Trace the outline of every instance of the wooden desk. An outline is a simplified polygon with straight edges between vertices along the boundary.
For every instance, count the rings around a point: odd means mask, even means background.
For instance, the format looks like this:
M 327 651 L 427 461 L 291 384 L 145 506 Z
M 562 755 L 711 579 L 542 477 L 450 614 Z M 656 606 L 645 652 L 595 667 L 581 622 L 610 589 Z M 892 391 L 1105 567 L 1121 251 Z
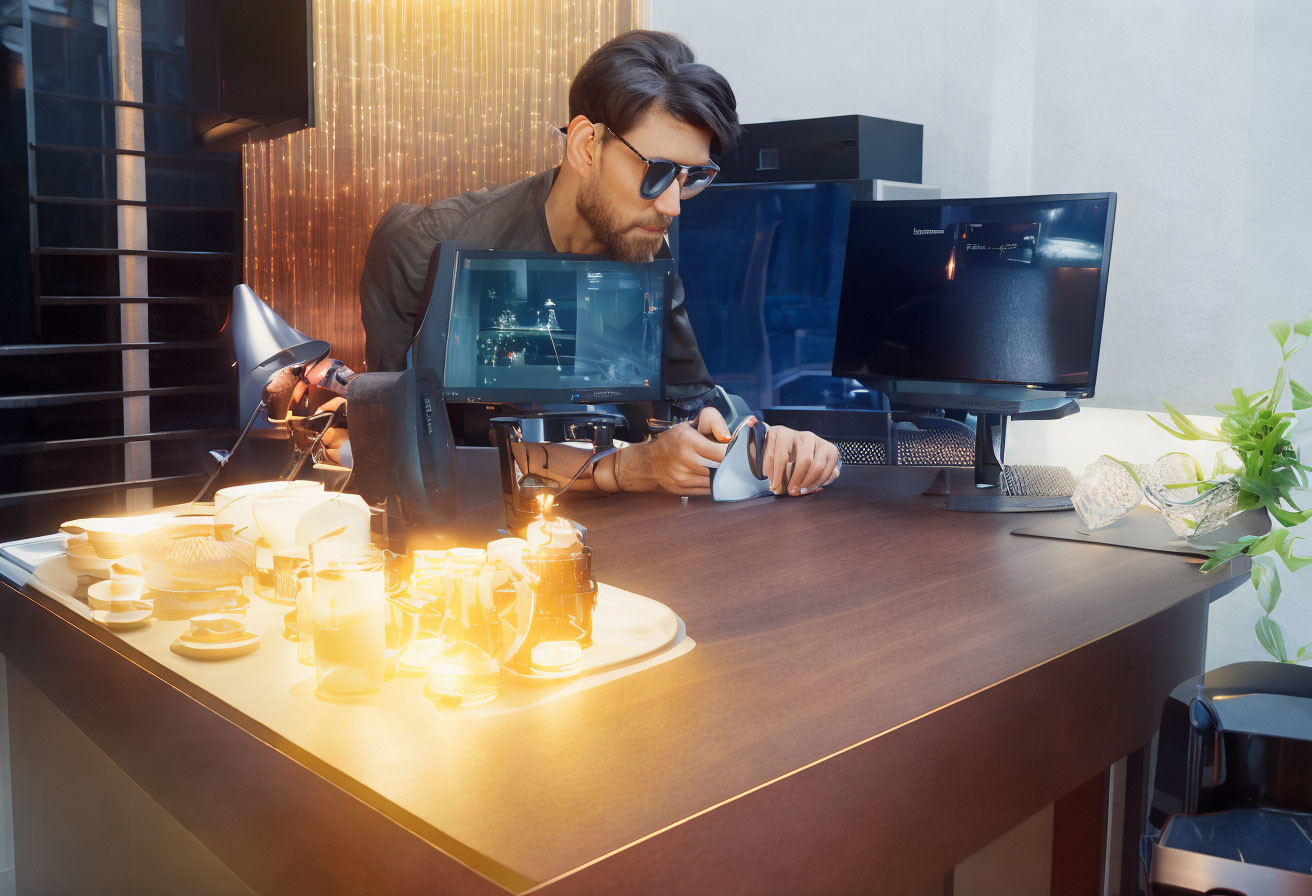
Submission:
M 1204 576 L 1179 556 L 1010 535 L 1034 517 L 945 512 L 940 498 L 879 501 L 850 480 L 813 498 L 722 505 L 661 495 L 628 495 L 581 503 L 572 514 L 590 527 L 597 578 L 663 601 L 680 613 L 699 646 L 685 657 L 537 709 L 470 723 L 448 742 L 430 744 L 431 768 L 412 793 L 391 800 L 159 666 L 30 588 L 0 592 L 0 650 L 135 780 L 259 893 L 450 892 L 640 893 L 901 892 L 940 877 L 959 860 L 1148 742 L 1170 687 L 1201 669 L 1208 601 L 1239 581 L 1227 570 Z M 393 746 L 363 739 L 359 762 L 385 761 Z

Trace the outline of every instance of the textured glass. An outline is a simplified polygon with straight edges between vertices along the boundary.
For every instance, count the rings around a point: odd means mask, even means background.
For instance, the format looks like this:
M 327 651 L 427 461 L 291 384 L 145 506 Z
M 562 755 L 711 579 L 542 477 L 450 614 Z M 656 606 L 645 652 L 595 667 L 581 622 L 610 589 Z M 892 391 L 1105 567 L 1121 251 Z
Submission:
M 1190 501 L 1170 504 L 1162 507 L 1163 516 L 1174 533 L 1182 537 L 1205 535 L 1222 527 L 1237 510 L 1240 489 L 1233 483 L 1227 480 Z
M 567 91 L 574 74 L 589 54 L 611 37 L 647 22 L 647 0 L 509 0 L 437 2 L 430 0 L 314 0 L 315 126 L 272 141 L 254 141 L 243 147 L 245 281 L 295 328 L 332 343 L 334 356 L 362 370 L 363 344 L 357 289 L 367 243 L 374 224 L 395 201 L 427 203 L 475 189 L 508 183 L 559 164 L 564 141 L 551 128 L 567 124 Z
M 1091 530 L 1105 527 L 1124 517 L 1143 500 L 1144 493 L 1140 484 L 1126 467 L 1104 454 L 1089 465 L 1077 483 L 1071 497 L 1072 505 L 1086 529 Z
M 500 668 L 496 660 L 480 648 L 461 640 L 445 648 L 429 663 L 426 680 L 427 688 L 431 697 L 449 705 L 473 706 L 491 701 L 501 694 Z
M 1191 501 L 1199 496 L 1197 467 L 1192 457 L 1178 452 L 1173 452 L 1164 455 L 1151 465 L 1142 479 L 1145 496 L 1150 503 L 1159 510 Z
M 213 527 L 207 524 L 181 524 L 162 529 L 144 538 L 137 550 L 147 584 L 152 588 L 176 591 L 202 591 L 239 584 L 243 576 L 251 572 L 254 561 L 254 547 L 240 539 L 220 540 L 214 536 Z

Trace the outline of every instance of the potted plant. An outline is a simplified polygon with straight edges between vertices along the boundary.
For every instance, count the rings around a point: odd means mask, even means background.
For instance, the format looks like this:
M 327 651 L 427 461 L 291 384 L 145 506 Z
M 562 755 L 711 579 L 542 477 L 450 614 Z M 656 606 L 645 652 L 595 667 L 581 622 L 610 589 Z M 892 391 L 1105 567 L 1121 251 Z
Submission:
M 1214 406 L 1223 418 L 1215 431 L 1204 431 L 1171 405 L 1163 401 L 1173 426 L 1149 415 L 1152 420 L 1172 435 L 1184 440 L 1218 442 L 1228 447 L 1229 463 L 1219 463 L 1208 480 L 1184 484 L 1201 492 L 1224 487 L 1237 489 L 1232 512 L 1263 509 L 1271 518 L 1271 530 L 1264 535 L 1246 535 L 1215 547 L 1201 569 L 1206 573 L 1239 556 L 1248 556 L 1252 563 L 1252 581 L 1263 611 L 1255 626 L 1257 638 L 1268 653 L 1281 662 L 1297 662 L 1312 658 L 1312 642 L 1290 651 L 1280 625 L 1271 616 L 1281 596 L 1280 563 L 1292 572 L 1312 563 L 1312 557 L 1298 555 L 1293 548 L 1299 539 L 1288 530 L 1312 517 L 1312 508 L 1301 509 L 1293 496 L 1296 489 L 1307 487 L 1310 467 L 1302 463 L 1297 449 L 1288 438 L 1297 411 L 1312 407 L 1312 393 L 1288 376 L 1291 359 L 1307 345 L 1312 330 L 1312 311 L 1298 322 L 1274 321 L 1266 323 L 1283 356 L 1271 389 L 1248 394 L 1236 386 L 1232 393 L 1232 403 Z M 1288 406 L 1282 409 L 1288 392 Z

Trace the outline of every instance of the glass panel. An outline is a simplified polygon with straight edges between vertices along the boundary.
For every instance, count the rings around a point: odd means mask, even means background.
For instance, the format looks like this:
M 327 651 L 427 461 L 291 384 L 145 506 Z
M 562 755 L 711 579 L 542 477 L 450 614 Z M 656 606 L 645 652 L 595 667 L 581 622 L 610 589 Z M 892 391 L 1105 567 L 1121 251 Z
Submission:
M 501 258 L 463 258 L 457 275 L 447 347 L 445 386 L 485 394 L 515 389 L 527 401 L 535 390 L 659 387 L 663 315 L 666 300 L 664 266 L 631 265 L 618 262 Z

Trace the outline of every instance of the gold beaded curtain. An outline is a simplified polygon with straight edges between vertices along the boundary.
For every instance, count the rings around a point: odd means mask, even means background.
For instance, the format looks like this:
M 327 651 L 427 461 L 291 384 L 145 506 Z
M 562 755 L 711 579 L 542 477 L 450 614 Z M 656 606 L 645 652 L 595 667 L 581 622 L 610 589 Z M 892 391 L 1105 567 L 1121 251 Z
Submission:
M 313 29 L 316 84 L 316 126 L 275 140 L 252 142 L 243 147 L 245 281 L 283 317 L 311 337 L 331 341 L 334 356 L 362 371 L 364 337 L 359 317 L 358 282 L 371 229 L 388 207 L 398 200 L 424 204 L 467 191 L 511 182 L 559 163 L 564 141 L 549 128 L 566 123 L 568 87 L 576 70 L 593 50 L 615 35 L 647 22 L 647 0 L 315 0 Z

